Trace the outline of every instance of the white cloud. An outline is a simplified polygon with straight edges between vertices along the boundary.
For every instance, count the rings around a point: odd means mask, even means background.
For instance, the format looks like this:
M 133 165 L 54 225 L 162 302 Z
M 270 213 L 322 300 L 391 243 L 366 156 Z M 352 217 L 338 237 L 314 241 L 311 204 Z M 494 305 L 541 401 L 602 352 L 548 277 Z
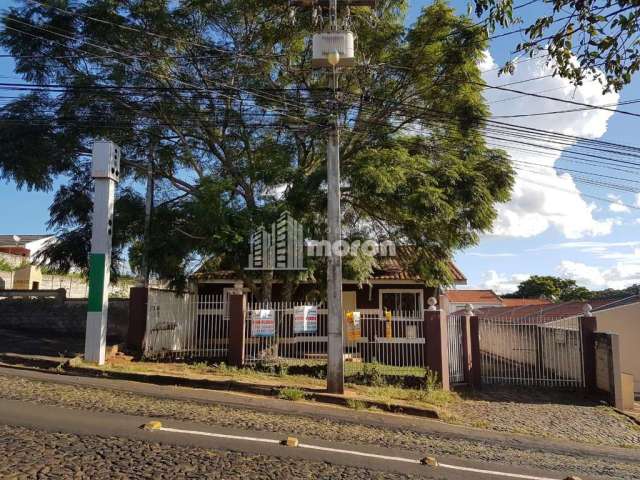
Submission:
M 614 219 L 597 219 L 593 216 L 597 206 L 583 198 L 572 177 L 567 173 L 559 173 L 552 169 L 566 145 L 542 139 L 526 139 L 530 143 L 536 143 L 552 149 L 545 149 L 506 142 L 500 134 L 493 133 L 491 138 L 486 138 L 490 146 L 504 148 L 519 167 L 511 201 L 498 207 L 499 216 L 492 234 L 516 237 L 530 237 L 538 235 L 552 228 L 559 230 L 566 238 L 576 239 L 584 237 L 609 234 L 619 221 Z M 607 131 L 607 123 L 613 112 L 600 110 L 585 110 L 558 115 L 500 119 L 499 121 L 576 136 L 595 138 L 602 136 Z M 532 82 L 520 89 L 533 92 L 542 91 L 553 91 L 547 95 L 589 104 L 600 104 L 617 103 L 619 95 L 614 93 L 602 95 L 599 82 L 587 81 L 577 89 L 566 80 L 558 77 L 550 77 Z M 535 113 L 562 109 L 563 104 L 552 100 L 515 95 L 514 93 L 487 89 L 485 95 L 494 117 L 499 116 Z M 496 66 L 488 52 L 480 65 L 485 81 L 491 85 L 498 85 L 551 74 L 553 69 L 546 66 L 544 60 L 521 62 L 513 76 L 498 76 L 496 71 L 486 71 Z
M 487 273 L 483 274 L 481 283 L 477 287 L 481 289 L 490 289 L 499 294 L 511 293 L 516 290 L 519 284 L 531 276 L 528 274 L 519 273 L 508 275 L 499 273 L 494 270 L 489 270 Z
M 638 193 L 637 195 L 636 193 L 635 202 L 635 206 L 639 207 L 640 209 L 640 193 Z
M 627 258 L 623 261 L 617 263 L 613 266 L 608 268 L 602 268 L 594 266 L 590 266 L 583 263 L 566 260 L 561 262 L 557 268 L 558 274 L 562 277 L 576 280 L 578 284 L 583 285 L 592 289 L 601 289 L 608 288 L 621 289 L 636 284 L 640 283 L 640 255 L 634 253 L 632 258 Z M 637 249 L 636 252 L 640 253 Z
M 616 213 L 630 213 L 631 211 L 629 207 L 624 204 L 619 196 L 611 194 L 608 194 L 607 197 L 613 202 L 609 206 L 609 211 Z

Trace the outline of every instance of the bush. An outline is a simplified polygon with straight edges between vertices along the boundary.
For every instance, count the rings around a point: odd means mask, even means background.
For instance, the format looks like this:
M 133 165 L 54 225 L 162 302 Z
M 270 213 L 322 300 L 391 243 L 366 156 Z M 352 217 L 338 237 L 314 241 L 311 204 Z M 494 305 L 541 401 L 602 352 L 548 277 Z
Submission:
M 297 401 L 302 400 L 306 397 L 306 393 L 302 390 L 296 388 L 292 388 L 286 387 L 288 388 L 283 388 L 278 391 L 278 398 L 293 401 Z
M 369 386 L 378 387 L 385 386 L 387 382 L 381 372 L 377 365 L 373 364 L 364 364 L 361 375 L 363 383 Z
M 347 399 L 346 402 L 346 406 L 349 408 L 356 410 L 363 410 L 367 409 L 367 404 L 364 402 L 360 400 L 352 399 Z
M 5 259 L 1 258 L 0 259 L 0 271 L 9 272 L 13 271 L 14 269 Z

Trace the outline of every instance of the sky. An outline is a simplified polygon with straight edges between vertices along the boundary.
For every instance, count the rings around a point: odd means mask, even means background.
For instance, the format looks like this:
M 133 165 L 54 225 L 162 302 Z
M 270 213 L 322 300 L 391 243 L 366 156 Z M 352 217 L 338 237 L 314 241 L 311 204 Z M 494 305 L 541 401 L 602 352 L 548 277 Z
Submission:
M 498 206 L 499 214 L 493 231 L 483 235 L 478 246 L 456 254 L 455 261 L 468 278 L 468 287 L 493 289 L 500 294 L 513 291 L 518 283 L 532 275 L 555 275 L 575 279 L 580 284 L 593 289 L 622 288 L 640 282 L 640 194 L 613 191 L 604 187 L 578 183 L 578 175 L 550 168 L 554 166 L 567 169 L 596 171 L 600 174 L 628 178 L 638 174 L 613 171 L 576 162 L 561 151 L 568 146 L 551 145 L 558 152 L 542 154 L 491 139 L 490 146 L 504 148 L 522 168 L 518 170 L 512 201 Z M 563 114 L 499 120 L 514 124 L 627 145 L 640 146 L 637 136 L 640 119 L 602 110 L 590 110 Z M 47 231 L 48 209 L 55 191 L 64 179 L 59 179 L 50 192 L 32 192 L 17 189 L 15 183 L 0 181 L 0 201 L 3 207 L 0 217 L 0 234 L 28 234 L 41 233 Z M 544 78 L 511 87 L 530 92 L 542 92 L 555 97 L 589 104 L 606 105 L 640 98 L 640 77 L 618 94 L 602 95 L 600 85 L 592 81 L 576 88 L 561 78 Z M 498 85 L 527 79 L 550 73 L 542 61 L 529 61 L 518 64 L 514 76 L 498 76 L 496 67 L 512 57 L 511 52 L 520 39 L 517 34 L 493 41 L 480 67 L 487 84 Z M 494 117 L 499 117 L 569 109 L 567 104 L 495 90 L 485 90 L 485 96 Z M 11 59 L 0 58 L 0 81 L 9 82 L 17 80 Z M 412 0 L 407 22 L 411 23 L 428 1 Z M 520 10 L 519 14 L 526 20 L 535 16 L 539 8 L 535 3 Z M 457 0 L 451 3 L 461 12 L 466 12 L 466 2 Z M 627 111 L 640 113 L 640 107 L 633 104 L 620 107 Z M 16 4 L 9 0 L 0 0 L 0 10 Z M 608 199 L 605 203 L 593 197 Z

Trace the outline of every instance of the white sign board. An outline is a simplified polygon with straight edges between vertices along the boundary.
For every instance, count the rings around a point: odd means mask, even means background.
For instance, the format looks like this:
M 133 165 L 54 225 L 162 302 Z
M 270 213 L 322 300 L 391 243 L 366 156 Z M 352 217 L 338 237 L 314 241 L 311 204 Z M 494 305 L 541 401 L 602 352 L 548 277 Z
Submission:
M 294 309 L 294 321 L 293 328 L 294 334 L 305 333 L 317 333 L 317 320 L 318 316 L 317 307 L 313 306 L 296 306 Z
M 251 310 L 251 336 L 256 337 L 270 337 L 275 335 L 275 311 L 263 309 L 264 310 Z

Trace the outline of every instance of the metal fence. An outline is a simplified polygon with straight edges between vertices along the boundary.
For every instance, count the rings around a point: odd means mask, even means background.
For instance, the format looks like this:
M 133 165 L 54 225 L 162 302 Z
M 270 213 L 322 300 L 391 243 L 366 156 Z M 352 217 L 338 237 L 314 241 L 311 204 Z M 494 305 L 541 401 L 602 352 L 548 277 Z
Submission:
M 267 361 L 283 359 L 288 360 L 326 360 L 327 350 L 327 329 L 326 310 L 320 305 L 314 305 L 317 316 L 315 322 L 315 332 L 294 331 L 294 317 L 297 309 L 306 307 L 303 303 L 287 302 L 273 302 L 271 303 L 252 303 L 248 304 L 245 322 L 245 362 L 250 364 L 265 360 Z
M 151 289 L 149 292 L 146 331 L 144 343 L 144 353 L 147 358 L 169 357 L 222 359 L 226 358 L 228 347 L 229 319 L 223 295 L 197 295 L 189 293 L 179 295 L 171 291 Z
M 306 305 L 313 310 L 313 328 L 306 332 L 301 326 L 304 304 L 288 302 L 248 304 L 245 328 L 245 361 L 250 364 L 260 361 L 280 360 L 295 363 L 327 363 L 327 309 L 322 305 Z M 360 324 L 351 329 L 346 323 L 344 330 L 343 349 L 346 362 L 363 363 L 373 363 L 401 367 L 424 367 L 424 347 L 423 320 L 420 312 L 394 312 L 390 318 L 380 314 L 380 310 L 360 310 Z
M 447 319 L 448 321 L 448 345 L 449 371 L 450 383 L 455 384 L 465 382 L 465 375 L 463 347 L 463 330 L 466 318 L 463 316 L 450 314 Z
M 479 325 L 481 360 L 481 374 L 483 383 L 501 384 L 536 385 L 558 387 L 584 387 L 584 378 L 582 356 L 582 343 L 579 318 L 569 318 L 538 317 L 527 321 L 512 321 L 503 319 L 479 318 Z

